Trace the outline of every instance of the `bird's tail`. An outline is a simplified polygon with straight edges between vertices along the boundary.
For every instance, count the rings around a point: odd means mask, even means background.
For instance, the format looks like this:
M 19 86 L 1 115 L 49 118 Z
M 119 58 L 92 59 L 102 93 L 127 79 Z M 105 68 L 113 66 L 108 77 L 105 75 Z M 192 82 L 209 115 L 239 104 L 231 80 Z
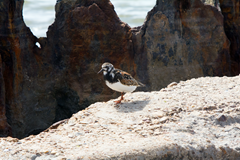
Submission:
M 140 82 L 138 82 L 138 86 L 141 87 L 145 87 L 146 85 Z

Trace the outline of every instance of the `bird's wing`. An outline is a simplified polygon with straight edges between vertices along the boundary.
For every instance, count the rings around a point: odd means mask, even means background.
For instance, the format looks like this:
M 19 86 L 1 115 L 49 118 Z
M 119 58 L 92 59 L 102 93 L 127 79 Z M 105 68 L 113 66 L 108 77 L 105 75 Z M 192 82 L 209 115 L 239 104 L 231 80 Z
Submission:
M 115 69 L 115 73 L 114 73 L 116 78 L 123 84 L 125 85 L 132 86 L 140 86 L 141 84 L 137 81 L 128 73 L 124 71 L 117 69 Z

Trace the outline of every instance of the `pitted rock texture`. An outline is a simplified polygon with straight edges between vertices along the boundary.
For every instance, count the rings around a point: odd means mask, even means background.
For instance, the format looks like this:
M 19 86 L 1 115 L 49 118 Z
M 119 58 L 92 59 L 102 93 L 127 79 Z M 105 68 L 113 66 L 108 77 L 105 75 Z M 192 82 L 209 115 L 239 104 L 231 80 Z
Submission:
M 114 10 L 113 6 L 109 0 L 81 1 L 58 1 L 56 5 L 56 18 L 54 23 L 50 26 L 46 37 L 37 39 L 24 24 L 22 14 L 22 8 L 23 0 L 18 1 L 13 0 L 0 3 L 1 12 L 5 13 L 1 20 L 0 40 L 3 69 L 0 75 L 3 75 L 4 83 L 0 83 L 2 92 L 1 97 L 6 103 L 0 108 L 7 113 L 1 112 L 0 119 L 4 119 L 4 123 L 9 123 L 12 129 L 12 136 L 22 138 L 31 134 L 36 134 L 47 128 L 53 123 L 63 119 L 71 117 L 71 115 L 85 108 L 94 102 L 102 100 L 107 100 L 117 96 L 117 93 L 112 91 L 105 86 L 101 76 L 97 74 L 103 62 L 110 61 L 116 66 L 128 71 L 134 76 L 134 67 L 131 34 L 131 29 L 126 23 L 121 22 Z M 34 44 L 38 41 L 41 47 L 40 49 Z M 11 135 L 5 133 L 6 127 L 3 127 L 4 136 Z
M 121 104 L 115 105 L 113 100 L 106 102 L 98 102 L 79 112 L 73 115 L 70 119 L 62 121 L 36 136 L 31 136 L 20 140 L 8 137 L 0 139 L 0 144 L 1 148 L 0 152 L 1 158 L 14 160 L 23 159 L 36 159 L 40 160 L 45 159 L 115 159 L 167 159 L 171 160 L 186 159 L 211 159 L 215 160 L 240 159 L 240 76 L 234 77 L 212 77 L 193 79 L 177 83 L 173 83 L 166 88 L 152 92 L 138 92 L 125 95 L 125 101 Z
M 147 15 L 146 21 L 142 27 L 134 30 L 135 34 L 134 35 L 135 41 L 134 45 L 138 56 L 135 57 L 136 64 L 143 64 L 141 65 L 137 65 L 137 73 L 139 77 L 143 77 L 143 83 L 148 84 L 148 90 L 155 90 L 160 89 L 173 81 L 184 80 L 196 77 L 217 75 L 221 76 L 226 75 L 231 75 L 229 45 L 229 41 L 226 36 L 223 25 L 223 17 L 220 11 L 216 8 L 209 5 L 205 5 L 199 0 L 195 0 L 179 1 L 175 0 L 163 1 L 159 0 L 154 8 Z
M 37 57 L 39 56 L 37 46 L 34 44 L 37 42 L 37 38 L 32 34 L 30 30 L 25 24 L 23 20 L 22 13 L 23 0 L 3 0 L 0 4 L 0 11 L 1 15 L 0 22 L 0 48 L 1 60 L 0 64 L 1 68 L 0 73 L 0 93 L 0 114 L 1 124 L 5 124 L 5 128 L 0 127 L 0 136 L 4 136 L 11 135 L 15 137 L 22 137 L 29 132 L 29 126 L 32 130 L 36 129 L 29 123 L 33 123 L 37 124 L 39 120 L 39 116 L 35 116 L 38 114 L 31 112 L 34 110 L 36 111 L 36 105 L 42 94 L 38 92 L 36 93 L 33 88 L 37 87 L 30 77 L 37 77 L 40 67 L 37 61 Z M 46 128 L 51 122 L 48 125 L 44 124 Z M 35 122 L 31 119 L 37 120 Z M 41 103 L 45 102 L 43 100 Z

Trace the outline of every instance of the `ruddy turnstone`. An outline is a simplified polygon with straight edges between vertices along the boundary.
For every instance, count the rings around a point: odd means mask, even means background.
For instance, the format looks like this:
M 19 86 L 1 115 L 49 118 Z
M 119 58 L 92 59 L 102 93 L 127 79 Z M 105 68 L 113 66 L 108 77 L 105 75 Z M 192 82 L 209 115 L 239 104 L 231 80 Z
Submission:
M 107 62 L 102 65 L 102 69 L 97 73 L 99 73 L 103 71 L 103 74 L 106 85 L 113 90 L 120 92 L 121 92 L 121 99 L 117 101 L 116 102 L 115 100 L 116 104 L 121 103 L 121 102 L 124 98 L 123 97 L 123 93 L 129 92 L 133 92 L 137 87 L 142 86 L 146 86 L 136 80 L 128 73 L 119 69 L 114 68 L 114 66 L 110 63 Z

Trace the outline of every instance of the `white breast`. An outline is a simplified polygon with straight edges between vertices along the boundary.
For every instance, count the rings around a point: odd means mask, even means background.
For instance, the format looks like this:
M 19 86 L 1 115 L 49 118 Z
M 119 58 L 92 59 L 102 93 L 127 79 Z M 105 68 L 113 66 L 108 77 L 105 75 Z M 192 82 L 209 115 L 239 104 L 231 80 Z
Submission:
M 107 81 L 105 81 L 107 86 L 113 90 L 120 92 L 132 92 L 138 87 L 136 86 L 129 86 L 123 85 L 123 84 L 119 82 L 115 83 L 110 83 Z

